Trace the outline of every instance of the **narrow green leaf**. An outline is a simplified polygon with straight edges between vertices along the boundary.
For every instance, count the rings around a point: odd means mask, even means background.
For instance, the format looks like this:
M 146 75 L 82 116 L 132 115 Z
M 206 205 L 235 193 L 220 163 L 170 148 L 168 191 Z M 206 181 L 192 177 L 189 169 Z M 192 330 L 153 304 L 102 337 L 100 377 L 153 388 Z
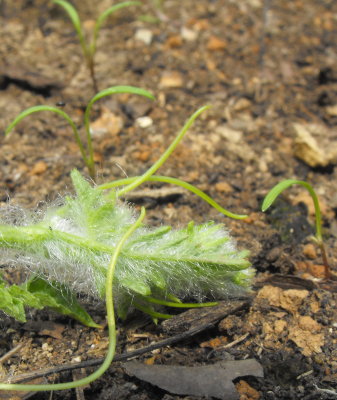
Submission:
M 98 33 L 98 31 L 103 21 L 111 14 L 116 11 L 125 7 L 131 6 L 133 5 L 142 6 L 142 3 L 138 1 L 128 1 L 120 3 L 119 3 L 109 8 L 100 15 L 95 25 L 94 36 L 91 50 L 92 54 L 95 54 L 96 50 L 96 45 Z
M 150 168 L 141 176 L 136 179 L 136 180 L 117 192 L 117 196 L 124 194 L 138 186 L 147 180 L 152 176 L 167 159 L 171 154 L 182 138 L 192 124 L 199 115 L 211 106 L 205 106 L 200 108 L 190 117 L 176 137 L 171 144 L 164 153 L 154 165 Z
M 275 200 L 283 191 L 289 187 L 294 184 L 300 184 L 303 182 L 296 180 L 286 180 L 284 181 L 283 181 L 278 184 L 272 189 L 270 191 L 265 198 L 262 205 L 262 212 L 264 212 L 272 205 Z
M 150 306 L 145 306 L 138 303 L 134 301 L 133 304 L 136 308 L 145 313 L 151 316 L 154 320 L 154 322 L 156 318 L 165 319 L 169 319 L 173 316 L 171 315 L 159 313 L 154 311 L 153 307 L 149 305 Z
M 240 215 L 232 213 L 226 210 L 219 205 L 211 198 L 199 189 L 192 185 L 188 183 L 178 179 L 172 177 L 152 175 L 146 178 L 146 181 L 153 181 L 169 183 L 177 185 L 183 187 L 188 190 L 197 195 L 207 202 L 213 207 L 225 215 L 232 218 L 238 219 L 242 219 L 247 218 L 247 215 Z M 136 176 L 115 181 L 96 186 L 95 190 L 103 190 L 119 186 L 126 184 L 130 184 L 141 178 L 143 176 Z
M 57 4 L 64 8 L 71 20 L 76 30 L 82 47 L 86 58 L 89 59 L 89 53 L 86 47 L 82 31 L 80 18 L 76 10 L 69 2 L 62 0 L 53 0 L 53 3 Z
M 306 182 L 302 181 L 294 180 L 285 180 L 276 185 L 267 195 L 262 205 L 262 210 L 263 212 L 268 209 L 268 208 L 274 201 L 281 192 L 286 189 L 290 186 L 294 184 L 299 184 L 306 188 L 310 194 L 313 200 L 315 208 L 316 222 L 316 238 L 319 244 L 319 246 L 324 248 L 324 244 L 322 239 L 321 224 L 321 216 L 319 203 L 315 192 L 311 185 Z
M 52 111 L 57 113 L 63 116 L 64 117 L 72 124 L 72 122 L 69 116 L 63 111 L 57 108 L 52 106 L 42 105 L 37 105 L 39 106 L 34 106 L 27 109 L 22 112 L 10 125 L 7 129 L 5 133 L 5 136 L 9 133 L 14 126 L 22 119 L 27 116 L 33 113 L 41 111 Z
M 92 99 L 86 109 L 85 115 L 85 119 L 88 132 L 89 130 L 89 113 L 92 106 L 96 101 L 100 99 L 109 95 L 120 93 L 124 93 L 135 94 L 139 95 L 155 100 L 154 96 L 150 93 L 147 91 L 143 89 L 131 86 L 126 86 L 122 85 L 124 86 L 116 86 L 108 88 L 96 94 Z
M 84 151 L 84 149 L 80 139 L 75 125 L 68 115 L 63 111 L 57 108 L 52 106 L 42 105 L 37 105 L 39 106 L 34 106 L 29 108 L 25 110 L 12 122 L 8 128 L 5 133 L 5 136 L 9 133 L 14 126 L 22 119 L 27 116 L 33 113 L 43 111 L 51 111 L 61 115 L 68 121 L 71 126 L 73 130 L 78 144 L 83 158 L 86 164 L 87 165 L 88 165 L 88 161 Z
M 211 307 L 219 304 L 217 303 L 219 302 L 198 303 L 184 303 L 180 302 L 180 303 L 175 302 L 171 302 L 166 300 L 159 299 L 151 297 L 144 297 L 143 300 L 155 304 L 163 305 L 165 306 L 179 308 L 196 308 Z

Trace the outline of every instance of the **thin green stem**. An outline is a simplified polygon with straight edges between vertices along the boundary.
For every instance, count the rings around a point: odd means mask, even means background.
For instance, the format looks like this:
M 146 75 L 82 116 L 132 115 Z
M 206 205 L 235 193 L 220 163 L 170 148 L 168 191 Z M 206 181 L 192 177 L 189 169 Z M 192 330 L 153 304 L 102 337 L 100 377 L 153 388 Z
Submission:
M 306 188 L 309 192 L 313 200 L 315 209 L 316 225 L 316 238 L 319 244 L 323 242 L 321 228 L 321 214 L 318 199 L 315 192 L 311 186 L 311 185 L 306 182 L 302 181 L 297 182 L 299 183 Z
M 143 298 L 143 299 L 152 303 L 166 306 L 170 307 L 183 308 L 197 308 L 210 307 L 218 305 L 218 302 L 198 303 L 179 303 L 171 302 L 154 298 L 148 296 Z
M 177 185 L 183 187 L 192 192 L 196 194 L 211 205 L 213 207 L 220 212 L 229 217 L 237 219 L 243 219 L 247 217 L 247 215 L 240 215 L 232 213 L 228 211 L 223 208 L 218 204 L 210 197 L 199 189 L 192 185 L 188 183 L 178 179 L 164 176 L 152 175 L 145 180 L 148 181 L 153 181 L 169 183 Z M 131 183 L 142 177 L 136 176 L 115 181 L 103 184 L 95 187 L 94 189 L 103 190 Z
M 299 184 L 306 188 L 310 194 L 313 200 L 315 209 L 316 223 L 316 237 L 312 237 L 312 240 L 318 245 L 321 250 L 325 269 L 326 278 L 330 280 L 330 275 L 327 257 L 323 240 L 322 236 L 321 225 L 321 216 L 319 204 L 318 199 L 314 190 L 307 182 L 290 179 L 283 181 L 278 184 L 272 189 L 270 191 L 265 198 L 262 205 L 262 210 L 263 212 L 267 210 L 275 200 L 278 196 L 282 192 L 289 187 L 295 184 Z
M 70 389 L 85 385 L 99 378 L 110 366 L 114 356 L 116 344 L 116 336 L 115 321 L 113 303 L 113 280 L 114 272 L 118 256 L 124 243 L 127 239 L 141 223 L 145 215 L 145 208 L 142 207 L 140 215 L 136 222 L 132 225 L 119 241 L 112 256 L 108 269 L 106 285 L 106 299 L 107 315 L 109 331 L 109 346 L 107 355 L 103 363 L 98 370 L 89 376 L 80 380 L 66 383 L 47 385 L 36 385 L 14 384 L 10 384 L 0 383 L 0 390 L 32 391 L 49 391 Z
M 148 179 L 152 175 L 156 172 L 159 167 L 163 164 L 173 151 L 195 119 L 205 110 L 209 108 L 209 106 L 204 106 L 196 111 L 189 119 L 184 126 L 180 132 L 168 148 L 156 163 L 150 168 L 141 176 L 133 182 L 117 192 L 117 196 L 120 196 L 135 188 Z
M 149 315 L 153 318 L 155 319 L 157 318 L 164 319 L 168 319 L 172 318 L 172 315 L 159 313 L 147 307 L 143 306 L 138 303 L 134 301 L 132 303 L 134 307 L 145 313 Z
M 297 182 L 299 183 L 306 188 L 309 192 L 313 200 L 315 209 L 316 225 L 316 236 L 315 241 L 321 250 L 324 266 L 326 279 L 330 280 L 330 272 L 326 253 L 325 246 L 323 240 L 321 226 L 321 215 L 319 203 L 318 199 L 314 190 L 311 186 L 311 185 L 306 182 L 302 181 Z

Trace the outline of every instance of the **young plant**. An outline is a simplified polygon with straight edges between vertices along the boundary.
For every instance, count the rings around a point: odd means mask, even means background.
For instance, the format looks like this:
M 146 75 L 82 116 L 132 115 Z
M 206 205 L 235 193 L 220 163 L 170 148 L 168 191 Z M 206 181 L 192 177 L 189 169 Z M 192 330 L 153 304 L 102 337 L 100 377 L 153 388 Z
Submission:
M 99 29 L 103 21 L 111 14 L 119 9 L 135 5 L 140 6 L 143 4 L 138 1 L 128 1 L 117 4 L 109 8 L 100 15 L 96 22 L 94 30 L 93 38 L 89 46 L 86 45 L 82 31 L 81 22 L 78 14 L 76 10 L 68 1 L 62 0 L 53 0 L 53 3 L 57 4 L 63 7 L 69 16 L 77 32 L 79 40 L 83 50 L 93 83 L 95 92 L 98 92 L 97 84 L 94 71 L 94 59 L 96 51 L 96 46 L 98 34 Z
M 24 320 L 23 305 L 40 308 L 47 306 L 59 312 L 68 314 L 91 326 L 96 326 L 81 310 L 72 291 L 89 293 L 99 298 L 106 298 L 110 343 L 107 357 L 104 363 L 95 373 L 80 381 L 53 385 L 22 385 L 0 384 L 0 390 L 31 390 L 38 391 L 68 389 L 86 384 L 99 377 L 108 367 L 113 359 L 116 341 L 113 299 L 114 295 L 118 315 L 123 318 L 132 305 L 155 319 L 172 317 L 156 310 L 156 305 L 175 307 L 196 307 L 213 305 L 217 303 L 192 304 L 181 303 L 180 298 L 193 297 L 200 301 L 206 297 L 221 298 L 236 296 L 248 290 L 254 273 L 247 258 L 249 251 L 236 251 L 236 245 L 223 225 L 210 222 L 195 227 L 192 220 L 185 229 L 174 230 L 167 226 L 151 229 L 140 223 L 145 215 L 144 207 L 138 220 L 133 206 L 119 201 L 118 197 L 146 181 L 157 181 L 177 184 L 197 194 L 226 215 L 240 219 L 247 216 L 234 214 L 225 210 L 194 186 L 174 178 L 153 175 L 169 156 L 197 116 L 208 107 L 202 107 L 191 116 L 173 142 L 155 164 L 142 176 L 124 179 L 93 187 L 75 169 L 71 174 L 76 193 L 46 205 L 44 209 L 28 210 L 9 205 L 0 209 L 0 247 L 3 264 L 26 267 L 34 275 L 23 286 L 1 286 L 4 303 L 0 302 L 0 308 L 14 317 Z M 117 191 L 112 190 L 106 194 L 106 189 L 127 185 Z M 67 299 L 73 303 L 71 308 L 64 305 Z M 104 92 L 111 95 L 111 88 Z
M 119 93 L 127 93 L 140 95 L 151 99 L 155 99 L 150 93 L 143 89 L 127 86 L 116 86 L 104 90 L 95 95 L 87 107 L 85 113 L 85 125 L 89 152 L 89 156 L 87 157 L 82 143 L 75 125 L 69 116 L 62 110 L 56 107 L 44 105 L 40 105 L 29 108 L 24 111 L 13 121 L 5 132 L 5 137 L 9 133 L 18 122 L 26 116 L 36 112 L 45 111 L 51 111 L 61 115 L 68 121 L 72 128 L 74 133 L 83 158 L 88 170 L 90 176 L 95 182 L 95 170 L 93 150 L 91 136 L 90 132 L 89 117 L 90 110 L 93 104 L 98 100 L 109 95 Z
M 311 185 L 306 182 L 295 180 L 285 180 L 276 185 L 267 195 L 263 202 L 262 209 L 263 212 L 267 210 L 272 204 L 279 195 L 286 189 L 291 186 L 295 184 L 299 184 L 306 188 L 309 192 L 313 200 L 315 208 L 316 222 L 316 237 L 311 238 L 318 246 L 321 250 L 323 260 L 325 269 L 325 273 L 326 279 L 330 279 L 330 275 L 327 257 L 323 240 L 322 236 L 321 225 L 321 216 L 319 204 L 316 194 Z

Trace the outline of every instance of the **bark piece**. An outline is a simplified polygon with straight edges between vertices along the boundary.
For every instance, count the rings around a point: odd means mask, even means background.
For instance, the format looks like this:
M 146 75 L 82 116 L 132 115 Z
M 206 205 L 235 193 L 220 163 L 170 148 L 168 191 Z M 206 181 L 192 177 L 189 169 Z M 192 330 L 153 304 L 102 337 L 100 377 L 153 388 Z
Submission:
M 247 360 L 220 362 L 212 365 L 197 367 L 190 367 L 166 365 L 156 365 L 150 366 L 131 361 L 122 365 L 128 372 L 134 375 L 138 378 L 157 386 L 173 394 L 183 395 L 212 396 L 220 399 L 229 400 L 235 400 L 240 398 L 240 397 L 232 381 L 238 377 L 250 375 L 257 377 L 263 377 L 263 370 L 261 365 L 254 359 Z
M 162 325 L 164 332 L 168 334 L 175 334 L 189 330 L 205 324 L 213 324 L 225 318 L 229 315 L 236 313 L 238 311 L 249 308 L 252 298 L 245 298 L 247 299 L 224 301 L 220 302 L 217 306 L 198 309 L 192 309 L 163 322 Z

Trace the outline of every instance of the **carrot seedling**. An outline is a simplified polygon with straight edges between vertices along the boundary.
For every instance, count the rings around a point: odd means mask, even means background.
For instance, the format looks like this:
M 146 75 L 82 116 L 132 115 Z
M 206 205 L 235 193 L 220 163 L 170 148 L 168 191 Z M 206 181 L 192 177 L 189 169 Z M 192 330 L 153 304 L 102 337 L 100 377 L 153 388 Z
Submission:
M 263 202 L 262 207 L 263 212 L 267 210 L 273 203 L 278 196 L 286 189 L 291 186 L 295 184 L 299 184 L 306 188 L 310 194 L 313 200 L 315 208 L 316 224 L 316 236 L 311 238 L 318 246 L 321 250 L 323 260 L 325 269 L 325 273 L 326 279 L 330 279 L 330 273 L 324 244 L 322 236 L 321 223 L 321 214 L 318 200 L 316 194 L 311 185 L 306 182 L 291 179 L 283 181 L 278 184 L 268 193 Z
M 135 5 L 140 6 L 143 4 L 138 1 L 128 1 L 117 4 L 109 8 L 100 15 L 97 20 L 94 29 L 93 38 L 89 46 L 86 45 L 82 31 L 81 21 L 78 14 L 76 10 L 68 1 L 62 0 L 53 0 L 53 3 L 57 4 L 63 7 L 69 16 L 75 28 L 81 45 L 83 50 L 84 54 L 90 73 L 93 83 L 95 92 L 98 92 L 98 89 L 94 71 L 94 57 L 95 57 L 98 32 L 102 23 L 109 15 L 118 10 L 127 7 Z
M 85 125 L 87 137 L 87 142 L 89 150 L 89 156 L 87 157 L 76 127 L 74 123 L 68 115 L 62 110 L 56 107 L 44 105 L 40 105 L 29 108 L 22 112 L 9 126 L 5 133 L 5 137 L 19 121 L 30 114 L 41 111 L 51 111 L 61 115 L 69 122 L 74 133 L 83 158 L 88 170 L 90 176 L 95 182 L 95 170 L 93 150 L 90 130 L 89 121 L 89 115 L 92 105 L 98 100 L 109 95 L 120 93 L 127 93 L 140 95 L 154 100 L 153 95 L 146 90 L 130 86 L 116 86 L 104 90 L 96 94 L 90 102 L 85 111 Z

